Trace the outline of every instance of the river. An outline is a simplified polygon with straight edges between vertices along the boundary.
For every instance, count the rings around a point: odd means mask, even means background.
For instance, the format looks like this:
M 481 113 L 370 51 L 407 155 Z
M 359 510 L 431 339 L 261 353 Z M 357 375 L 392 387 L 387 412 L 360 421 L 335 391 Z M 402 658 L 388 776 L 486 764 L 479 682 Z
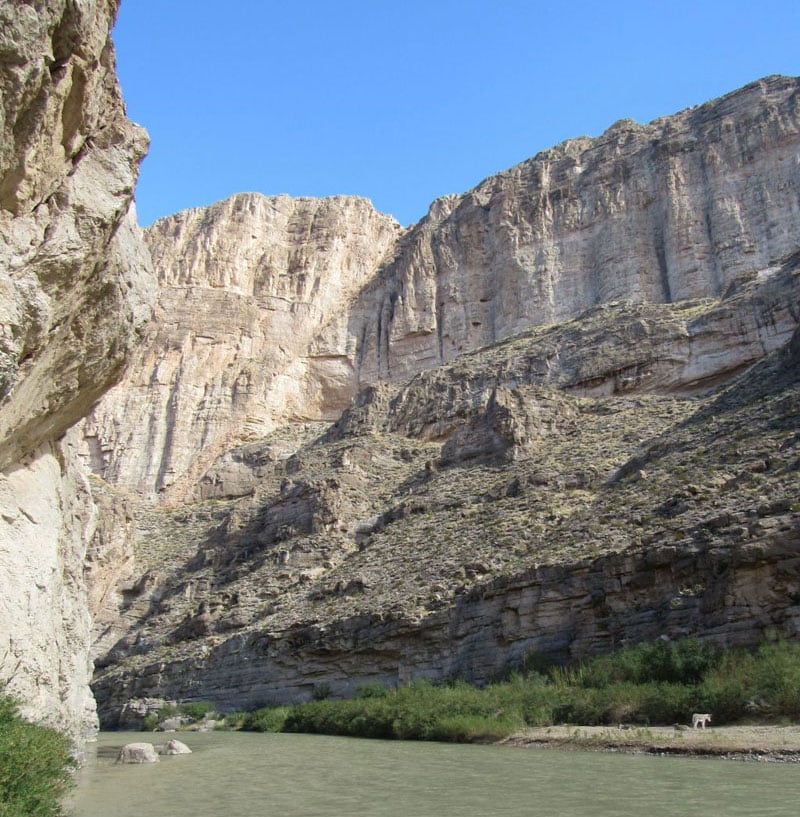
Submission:
M 320 815 L 327 817 L 474 817 L 552 815 L 559 817 L 654 817 L 703 815 L 795 817 L 800 799 L 800 768 L 796 765 L 490 746 L 363 740 L 320 736 L 215 732 L 178 734 L 194 751 L 190 756 L 163 757 L 158 764 L 116 765 L 117 750 L 127 742 L 171 737 L 129 733 L 104 733 L 91 750 L 68 809 L 73 817 L 141 817 L 150 813 L 173 817 L 231 817 L 238 815 L 289 817 Z

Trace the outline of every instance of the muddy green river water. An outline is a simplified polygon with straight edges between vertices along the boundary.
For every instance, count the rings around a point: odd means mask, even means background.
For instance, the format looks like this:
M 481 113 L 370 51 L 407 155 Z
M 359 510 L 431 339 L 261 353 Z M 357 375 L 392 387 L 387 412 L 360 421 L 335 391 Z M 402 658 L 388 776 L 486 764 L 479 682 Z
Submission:
M 169 817 L 300 816 L 369 817 L 510 817 L 536 815 L 611 817 L 679 815 L 684 816 L 768 815 L 797 817 L 800 812 L 800 765 L 487 746 L 360 740 L 331 737 L 213 732 L 204 734 L 184 733 L 177 736 L 194 750 L 191 755 L 162 758 L 156 765 L 115 765 L 116 752 L 127 742 L 169 738 L 156 735 L 105 733 L 91 750 L 68 808 L 74 817 L 140 817 L 159 814 Z

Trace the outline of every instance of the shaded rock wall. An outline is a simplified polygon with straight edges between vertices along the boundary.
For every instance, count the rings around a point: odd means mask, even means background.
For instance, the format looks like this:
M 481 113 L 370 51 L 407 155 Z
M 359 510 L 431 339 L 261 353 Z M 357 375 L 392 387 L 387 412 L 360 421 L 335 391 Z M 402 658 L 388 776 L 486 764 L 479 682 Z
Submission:
M 481 353 L 417 377 L 401 390 L 384 385 L 366 390 L 367 400 L 327 434 L 299 441 L 295 455 L 275 458 L 283 439 L 267 440 L 219 463 L 216 500 L 170 511 L 150 505 L 147 537 L 138 544 L 141 579 L 130 594 L 118 626 L 119 638 L 99 658 L 95 686 L 102 715 L 110 725 L 123 717 L 128 698 L 202 698 L 229 709 L 309 697 L 316 687 L 345 695 L 361 683 L 459 675 L 480 682 L 519 663 L 530 649 L 561 661 L 664 635 L 709 638 L 728 645 L 754 645 L 766 637 L 800 635 L 800 509 L 796 501 L 800 451 L 797 353 L 799 328 L 786 344 L 718 390 L 692 397 L 626 392 L 589 398 L 522 380 L 527 368 L 557 329 L 489 347 Z M 602 336 L 661 317 L 662 328 L 679 325 L 685 306 L 630 306 L 593 311 L 593 323 L 560 326 L 564 341 L 584 327 Z M 416 425 L 417 411 L 395 411 L 412 405 L 435 408 Z M 516 361 L 505 372 L 497 361 Z
M 521 664 L 533 652 L 556 662 L 611 650 L 629 642 L 667 637 L 702 636 L 730 646 L 749 646 L 777 632 L 794 635 L 800 632 L 800 521 L 797 514 L 778 520 L 775 533 L 738 548 L 658 547 L 645 553 L 615 554 L 566 566 L 544 566 L 478 586 L 446 608 L 416 621 L 387 614 L 366 614 L 325 624 L 299 624 L 285 632 L 228 639 L 217 648 L 200 652 L 190 660 L 145 665 L 135 677 L 108 676 L 95 684 L 102 720 L 111 727 L 125 721 L 124 711 L 130 699 L 154 697 L 168 699 L 210 699 L 224 711 L 310 699 L 319 688 L 338 696 L 352 695 L 359 684 L 377 682 L 395 686 L 421 676 L 439 680 L 457 676 L 482 684 Z
M 96 512 L 72 446 L 63 436 L 117 379 L 151 312 L 151 263 L 135 219 L 132 200 L 138 165 L 148 145 L 145 132 L 127 120 L 114 69 L 114 52 L 109 37 L 118 6 L 117 0 L 54 1 L 34 3 L 0 3 L 0 319 L 0 497 L 3 507 L 0 525 L 0 678 L 25 702 L 28 713 L 77 734 L 93 725 L 88 656 L 90 637 L 83 563 Z

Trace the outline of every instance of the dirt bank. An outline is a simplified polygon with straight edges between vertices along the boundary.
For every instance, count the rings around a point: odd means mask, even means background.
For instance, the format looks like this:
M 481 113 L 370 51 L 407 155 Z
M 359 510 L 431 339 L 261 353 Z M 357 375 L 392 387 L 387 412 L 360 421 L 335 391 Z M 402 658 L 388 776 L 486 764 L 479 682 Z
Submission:
M 502 742 L 509 745 L 566 749 L 581 749 L 665 755 L 709 756 L 733 759 L 776 762 L 800 762 L 800 726 L 762 726 L 730 726 L 701 729 L 693 729 L 684 726 L 668 727 L 638 727 L 622 728 L 602 726 L 558 726 L 531 728 L 516 733 Z

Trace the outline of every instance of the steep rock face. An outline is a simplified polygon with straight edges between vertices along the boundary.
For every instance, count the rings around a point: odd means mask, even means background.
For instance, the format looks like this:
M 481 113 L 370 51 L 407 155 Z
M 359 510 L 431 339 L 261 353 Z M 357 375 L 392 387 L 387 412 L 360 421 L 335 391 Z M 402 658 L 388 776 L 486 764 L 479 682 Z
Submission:
M 339 259 L 326 270 L 325 225 L 348 219 L 349 198 L 320 203 L 246 196 L 160 222 L 149 238 L 162 274 L 162 312 L 133 374 L 86 424 L 87 449 L 98 474 L 140 493 L 135 573 L 122 587 L 120 612 L 98 643 L 95 687 L 104 717 L 114 724 L 130 697 L 209 698 L 228 708 L 309 696 L 317 683 L 343 693 L 363 682 L 455 673 L 483 681 L 536 648 L 560 660 L 605 650 L 625 639 L 696 635 L 750 645 L 774 628 L 794 638 L 798 632 L 796 477 L 798 469 L 796 331 L 800 313 L 798 80 L 775 77 L 648 126 L 620 122 L 598 139 L 575 139 L 482 183 L 468 194 L 435 202 L 427 219 L 403 234 L 392 224 L 377 243 L 362 229 L 355 238 L 376 249 L 348 284 L 312 284 L 326 309 L 313 312 L 295 256 L 327 277 L 346 264 Z M 315 422 L 336 417 L 351 395 L 356 397 L 333 426 Z M 307 218 L 311 209 L 331 209 L 325 218 Z M 286 298 L 286 318 L 273 316 Z
M 161 281 L 157 320 L 127 379 L 101 405 L 86 425 L 87 455 L 94 471 L 108 480 L 172 502 L 193 495 L 207 468 L 228 449 L 253 441 L 287 421 L 334 420 L 362 386 L 383 382 L 402 383 L 415 374 L 531 329 L 577 318 L 592 309 L 619 302 L 667 303 L 727 297 L 779 275 L 796 251 L 800 227 L 800 80 L 771 76 L 708 104 L 642 125 L 622 120 L 600 137 L 573 139 L 486 180 L 469 193 L 437 200 L 423 221 L 405 232 L 362 200 L 340 197 L 319 201 L 247 195 L 162 220 L 147 232 Z M 784 343 L 797 322 L 796 302 L 782 296 L 783 277 L 750 306 L 728 297 L 729 314 L 707 314 L 713 325 L 689 324 L 669 341 L 647 324 L 616 342 L 630 344 L 630 362 L 613 376 L 603 369 L 604 353 L 575 355 L 557 347 L 541 362 L 551 382 L 596 394 L 646 380 L 648 388 L 702 390 Z
M 119 4 L 113 0 L 52 0 L 45 3 L 0 3 L 0 319 L 0 499 L 3 505 L 0 526 L 0 677 L 36 718 L 47 720 L 76 735 L 93 724 L 88 655 L 90 636 L 82 562 L 95 520 L 95 510 L 71 444 L 63 443 L 64 434 L 117 379 L 150 314 L 151 263 L 135 220 L 132 197 L 139 162 L 146 149 L 146 133 L 127 120 L 114 71 L 114 51 L 108 36 Z
M 106 479 L 133 487 L 147 496 L 160 493 L 170 499 L 181 498 L 215 458 L 236 444 L 263 436 L 284 422 L 308 419 L 335 419 L 355 392 L 354 347 L 336 354 L 318 353 L 312 339 L 331 315 L 341 311 L 374 271 L 401 230 L 394 220 L 375 211 L 367 200 L 350 196 L 316 200 L 241 194 L 210 207 L 187 211 L 157 222 L 145 233 L 159 270 L 160 286 L 155 322 L 126 379 L 106 397 L 85 425 L 93 469 Z
M 770 77 L 701 106 L 642 125 L 626 119 L 615 123 L 601 137 L 572 139 L 487 180 L 465 195 L 437 200 L 426 217 L 399 242 L 395 258 L 369 286 L 346 319 L 359 344 L 358 358 L 362 383 L 387 378 L 396 381 L 534 326 L 562 321 L 600 303 L 622 300 L 652 303 L 721 295 L 741 273 L 766 269 L 796 249 L 800 222 L 800 82 L 795 78 Z

